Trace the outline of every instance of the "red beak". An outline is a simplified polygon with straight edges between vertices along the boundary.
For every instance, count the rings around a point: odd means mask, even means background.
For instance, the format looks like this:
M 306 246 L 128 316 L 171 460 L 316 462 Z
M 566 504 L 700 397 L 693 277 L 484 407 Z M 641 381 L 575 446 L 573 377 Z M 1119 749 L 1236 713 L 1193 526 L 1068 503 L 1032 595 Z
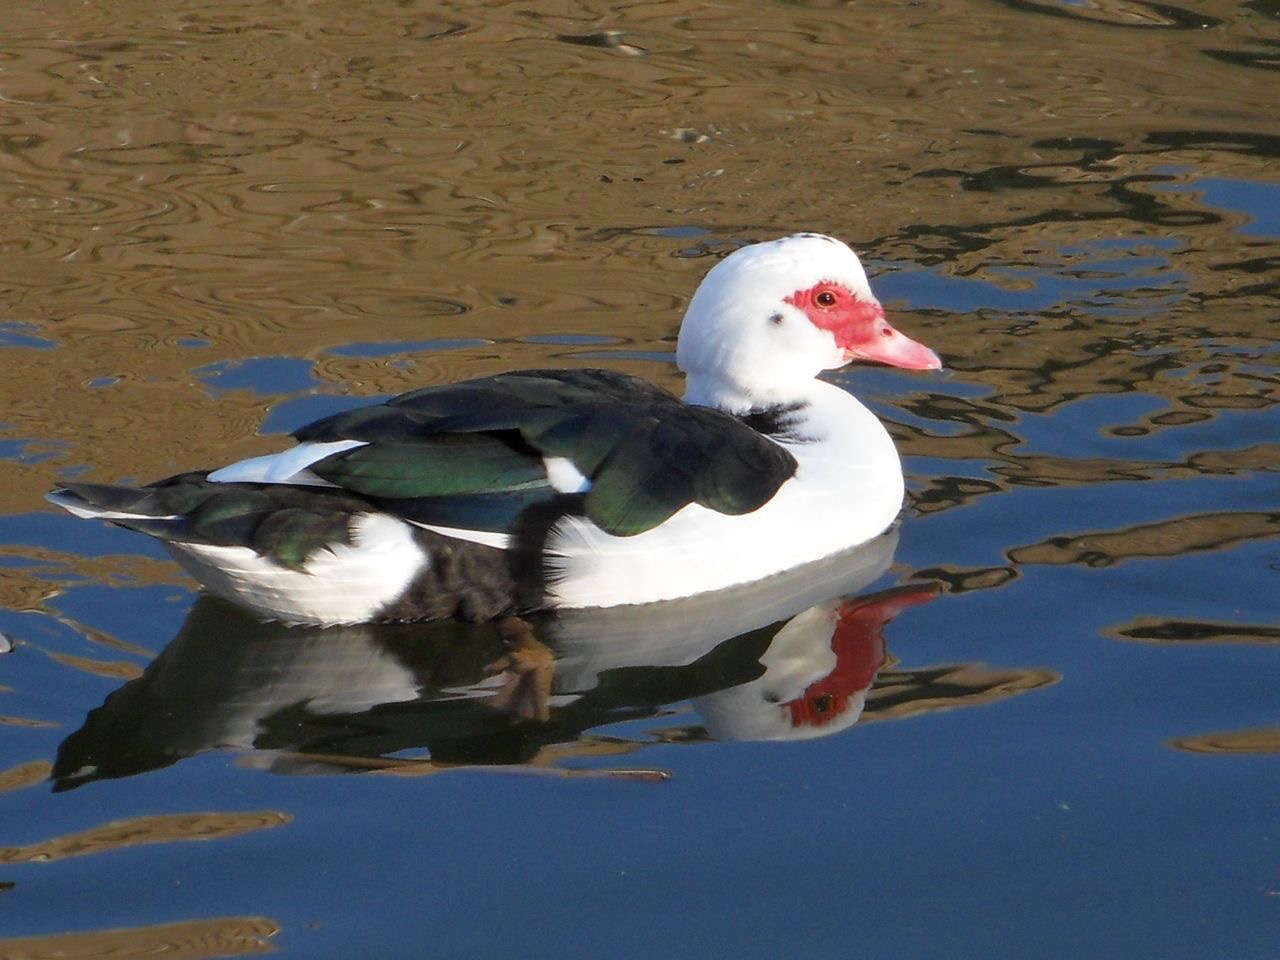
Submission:
M 866 359 L 909 370 L 937 370 L 942 368 L 942 362 L 933 350 L 899 332 L 884 320 L 882 312 L 880 322 L 873 324 L 874 333 L 870 338 L 845 348 L 846 360 Z

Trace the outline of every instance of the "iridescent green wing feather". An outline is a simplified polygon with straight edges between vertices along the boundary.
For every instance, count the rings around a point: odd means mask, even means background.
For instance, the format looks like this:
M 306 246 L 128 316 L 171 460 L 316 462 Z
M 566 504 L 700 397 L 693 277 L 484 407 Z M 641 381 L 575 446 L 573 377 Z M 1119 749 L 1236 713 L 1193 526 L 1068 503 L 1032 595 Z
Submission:
M 624 537 L 650 530 L 693 501 L 722 513 L 739 514 L 760 508 L 795 471 L 795 461 L 782 447 L 730 415 L 711 409 L 687 406 L 667 392 L 641 380 L 605 371 L 529 371 L 414 391 L 381 404 L 334 415 L 303 428 L 294 435 L 301 441 L 357 440 L 365 445 L 318 460 L 310 469 L 321 478 L 421 522 L 460 526 L 476 522 L 509 522 L 515 513 L 499 507 L 501 495 L 514 496 L 520 507 L 556 496 L 545 477 L 544 457 L 566 458 L 592 483 L 584 504 L 587 517 L 607 531 Z
M 129 516 L 112 517 L 116 524 L 165 540 L 228 547 L 247 547 L 287 567 L 298 569 L 319 549 L 350 541 L 349 525 L 352 514 L 368 511 L 368 504 L 338 491 L 270 484 L 219 483 L 207 481 L 203 472 L 176 476 L 141 489 L 89 484 L 64 484 L 63 489 L 90 504 Z

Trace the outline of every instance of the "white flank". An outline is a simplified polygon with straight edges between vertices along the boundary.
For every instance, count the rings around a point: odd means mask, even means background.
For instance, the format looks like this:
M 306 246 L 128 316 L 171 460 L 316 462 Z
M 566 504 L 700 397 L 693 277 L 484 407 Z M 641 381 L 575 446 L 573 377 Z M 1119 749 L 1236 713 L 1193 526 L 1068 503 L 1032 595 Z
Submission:
M 332 486 L 309 472 L 308 468 L 314 463 L 330 455 L 364 445 L 363 441 L 343 440 L 323 443 L 304 443 L 279 453 L 246 459 L 223 467 L 209 474 L 207 479 L 214 482 L 238 482 L 283 483 Z
M 591 487 L 591 481 L 581 473 L 573 462 L 566 458 L 558 457 L 543 457 L 543 463 L 548 479 L 553 489 L 562 494 L 571 494 L 587 492 Z
M 370 620 L 402 595 L 413 579 L 431 560 L 415 541 L 411 525 L 389 515 L 372 513 L 355 516 L 352 521 L 352 544 L 335 544 L 316 551 L 306 562 L 302 571 L 286 568 L 248 548 L 173 542 L 165 544 L 177 561 L 213 593 L 236 602 L 268 618 L 294 623 L 325 624 L 351 623 Z
M 659 527 L 632 537 L 611 536 L 581 517 L 567 517 L 554 528 L 548 544 L 549 592 L 553 606 L 602 607 L 677 598 L 758 580 L 871 540 L 891 524 L 902 506 L 903 484 L 898 457 L 890 437 L 876 418 L 852 396 L 832 385 L 814 380 L 804 396 L 811 403 L 796 430 L 808 440 L 784 444 L 800 464 L 796 473 L 763 508 L 743 516 L 724 515 L 692 503 Z

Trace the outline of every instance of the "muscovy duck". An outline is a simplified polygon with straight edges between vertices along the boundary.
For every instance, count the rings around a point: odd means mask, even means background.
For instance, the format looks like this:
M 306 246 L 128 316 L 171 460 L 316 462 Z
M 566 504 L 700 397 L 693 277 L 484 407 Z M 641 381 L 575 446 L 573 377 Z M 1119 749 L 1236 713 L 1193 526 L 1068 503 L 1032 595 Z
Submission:
M 918 371 L 941 368 L 937 354 L 890 327 L 855 254 L 842 242 L 819 234 L 801 234 L 739 248 L 711 269 L 690 301 L 678 338 L 677 361 L 687 378 L 684 400 L 644 380 L 605 370 L 527 370 L 427 388 L 321 419 L 294 432 L 298 445 L 282 453 L 248 459 L 211 472 L 184 473 L 141 488 L 66 482 L 48 497 L 77 516 L 99 518 L 159 538 L 179 563 L 208 589 L 267 618 L 309 625 L 457 617 L 474 620 L 543 609 L 622 606 L 687 596 L 761 579 L 870 540 L 893 524 L 903 501 L 903 477 L 893 441 L 875 416 L 846 391 L 816 376 L 860 358 Z

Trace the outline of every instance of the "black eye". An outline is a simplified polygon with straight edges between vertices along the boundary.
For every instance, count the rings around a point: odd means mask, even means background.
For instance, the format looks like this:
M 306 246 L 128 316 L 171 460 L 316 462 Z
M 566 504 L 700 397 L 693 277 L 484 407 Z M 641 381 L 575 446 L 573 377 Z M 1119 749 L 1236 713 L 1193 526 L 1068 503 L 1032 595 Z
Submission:
M 834 293 L 825 290 L 818 293 L 815 298 L 815 302 L 820 306 L 825 307 L 830 307 L 835 305 L 837 299 Z

